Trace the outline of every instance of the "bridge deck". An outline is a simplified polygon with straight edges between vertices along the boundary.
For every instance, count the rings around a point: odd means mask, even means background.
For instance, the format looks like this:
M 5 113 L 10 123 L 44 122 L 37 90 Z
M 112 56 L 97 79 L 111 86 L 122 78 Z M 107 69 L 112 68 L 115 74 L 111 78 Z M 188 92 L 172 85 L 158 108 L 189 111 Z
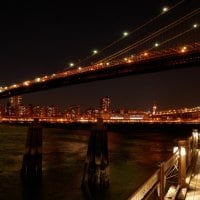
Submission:
M 194 170 L 191 180 L 189 184 L 189 186 L 186 196 L 185 200 L 200 200 L 200 150 L 198 153 L 198 156 L 195 168 L 194 169 Z

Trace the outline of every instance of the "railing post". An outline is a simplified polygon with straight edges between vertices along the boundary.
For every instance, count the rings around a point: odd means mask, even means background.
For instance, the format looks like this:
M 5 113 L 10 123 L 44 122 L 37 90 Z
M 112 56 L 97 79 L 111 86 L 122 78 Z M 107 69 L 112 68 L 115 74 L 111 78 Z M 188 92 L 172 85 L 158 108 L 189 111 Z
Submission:
M 179 171 L 178 169 L 179 173 L 179 184 L 181 188 L 185 187 L 186 185 L 186 142 L 185 140 L 181 140 L 178 142 L 179 150 Z
M 193 145 L 194 150 L 196 150 L 198 147 L 198 130 L 197 129 L 193 129 L 192 133 Z
M 190 166 L 191 162 L 191 154 L 192 150 L 191 149 L 192 137 L 189 137 L 187 141 L 187 166 Z
M 159 176 L 160 181 L 159 188 L 160 192 L 159 197 L 160 200 L 164 200 L 165 190 L 165 178 L 164 167 L 164 163 L 163 161 L 160 165 L 160 171 L 159 175 L 160 177 Z

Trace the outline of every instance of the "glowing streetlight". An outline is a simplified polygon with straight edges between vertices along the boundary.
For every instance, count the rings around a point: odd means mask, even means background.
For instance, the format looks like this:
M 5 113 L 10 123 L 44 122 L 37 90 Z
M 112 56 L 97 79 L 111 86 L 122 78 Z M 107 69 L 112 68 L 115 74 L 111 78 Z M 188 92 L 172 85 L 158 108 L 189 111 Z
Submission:
M 123 37 L 126 37 L 130 34 L 126 31 L 123 32 Z
M 70 64 L 69 62 L 69 66 L 72 67 L 74 66 L 74 63 L 71 62 Z
M 193 28 L 197 28 L 198 26 L 199 25 L 195 23 L 194 25 L 193 23 Z
M 187 46 L 183 46 L 181 49 L 181 53 L 185 53 L 187 50 Z
M 98 49 L 97 51 L 96 49 L 92 51 L 94 56 L 96 54 L 98 53 Z
M 38 76 L 36 79 L 35 77 L 35 82 L 38 82 L 38 84 L 41 80 L 40 76 L 39 78 Z
M 156 42 L 154 45 L 156 47 L 160 46 L 158 45 L 160 44 Z
M 169 11 L 169 7 L 166 6 L 162 8 L 162 13 L 167 13 L 165 12 Z
M 10 87 L 15 88 L 19 85 L 15 84 L 14 84 Z
M 29 86 L 30 82 L 31 81 L 24 81 L 23 84 L 25 86 Z
M 0 87 L 0 93 L 4 91 L 3 87 Z

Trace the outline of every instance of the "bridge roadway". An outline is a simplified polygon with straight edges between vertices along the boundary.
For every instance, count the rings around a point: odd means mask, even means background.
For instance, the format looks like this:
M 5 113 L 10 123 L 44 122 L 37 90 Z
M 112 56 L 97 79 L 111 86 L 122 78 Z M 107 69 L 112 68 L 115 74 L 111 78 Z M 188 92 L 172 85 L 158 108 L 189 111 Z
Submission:
M 102 80 L 143 73 L 148 73 L 166 70 L 177 69 L 191 67 L 200 67 L 200 45 L 198 42 L 197 45 L 189 51 L 184 53 L 178 52 L 173 49 L 169 50 L 165 50 L 149 53 L 149 56 L 136 56 L 133 58 L 128 58 L 127 60 L 123 60 L 113 61 L 109 63 L 101 63 L 85 67 L 73 69 L 63 72 L 46 76 L 32 80 L 25 81 L 21 83 L 12 85 L 8 87 L 0 88 L 0 99 L 7 98 L 13 96 L 44 90 L 65 86 L 100 80 Z

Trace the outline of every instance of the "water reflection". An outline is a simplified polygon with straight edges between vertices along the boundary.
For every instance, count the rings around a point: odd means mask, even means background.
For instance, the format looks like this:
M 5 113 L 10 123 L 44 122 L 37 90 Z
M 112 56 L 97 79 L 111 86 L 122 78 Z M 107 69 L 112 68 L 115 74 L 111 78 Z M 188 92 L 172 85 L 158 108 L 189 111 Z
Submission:
M 19 176 L 24 152 L 25 139 L 27 127 L 0 125 L 0 136 L 1 140 L 0 147 L 0 200 L 12 199 L 19 200 L 31 199 L 44 200 L 53 200 L 57 199 L 61 200 L 68 199 L 78 200 L 91 198 L 83 194 L 81 190 L 81 185 L 89 135 L 89 131 L 84 130 L 76 131 L 67 130 L 55 128 L 45 128 L 43 134 L 43 177 L 40 183 L 33 185 L 33 183 L 26 184 L 22 183 Z M 96 198 L 109 200 L 114 199 L 122 200 L 127 198 L 145 179 L 153 173 L 160 161 L 166 159 L 172 152 L 172 148 L 177 139 L 175 134 L 167 135 L 161 131 L 154 132 L 145 130 L 139 131 L 130 131 L 108 132 L 110 168 L 110 186 L 105 192 L 100 195 L 96 194 Z

